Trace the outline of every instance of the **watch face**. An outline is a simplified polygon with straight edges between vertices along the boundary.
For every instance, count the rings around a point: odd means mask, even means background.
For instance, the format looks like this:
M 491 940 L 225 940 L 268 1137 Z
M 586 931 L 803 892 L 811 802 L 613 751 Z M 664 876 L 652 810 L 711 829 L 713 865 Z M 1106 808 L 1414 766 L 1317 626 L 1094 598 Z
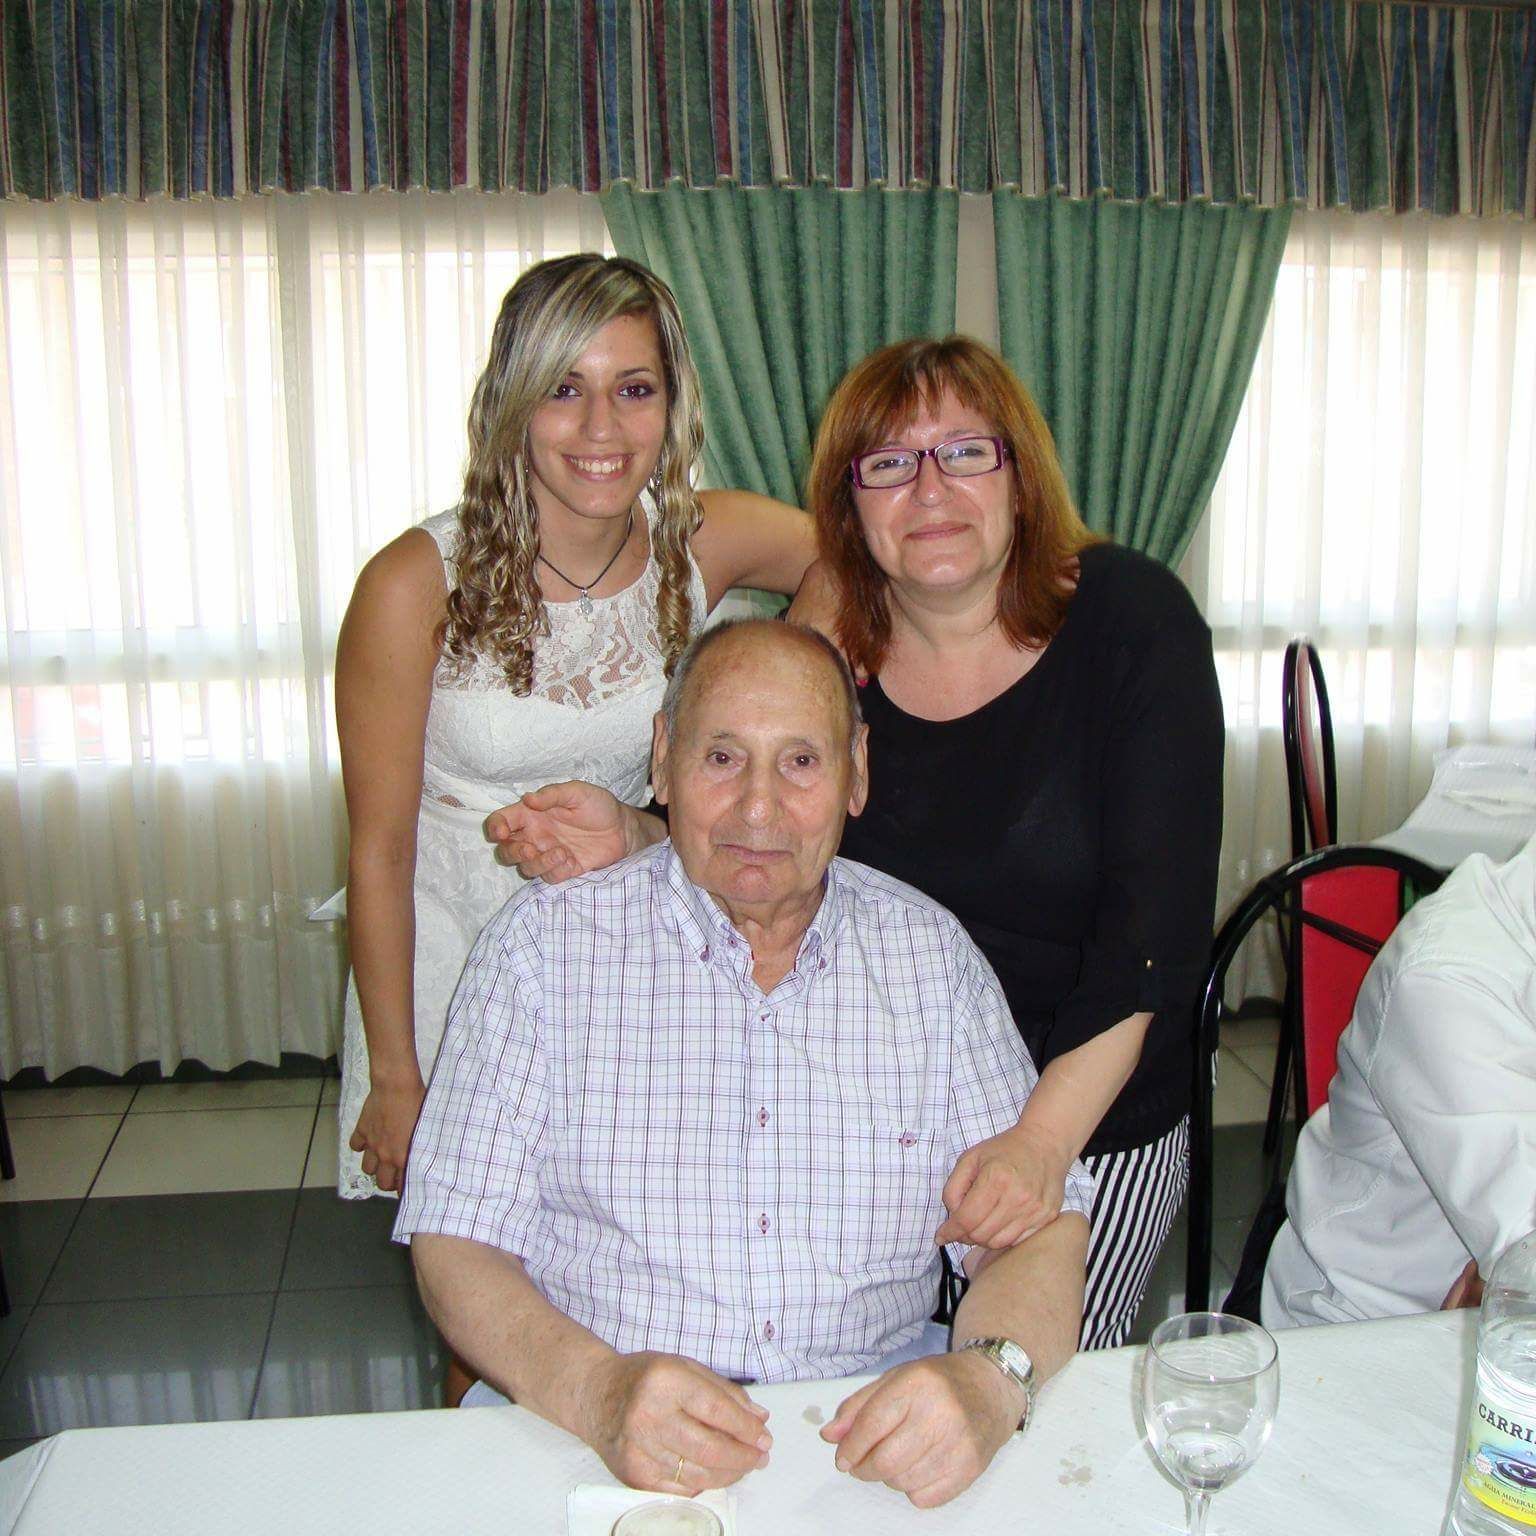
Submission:
M 1027 1352 L 1014 1341 L 1004 1338 L 976 1338 L 968 1341 L 960 1347 L 983 1353 L 1024 1392 L 1025 1404 L 1017 1429 L 1021 1431 L 1027 1426 L 1033 1410 L 1036 1390 L 1034 1365 Z
M 1013 1341 L 1004 1339 L 998 1341 L 1000 1355 L 1014 1372 L 1032 1384 L 1034 1375 L 1034 1368 L 1032 1360 L 1024 1349 Z

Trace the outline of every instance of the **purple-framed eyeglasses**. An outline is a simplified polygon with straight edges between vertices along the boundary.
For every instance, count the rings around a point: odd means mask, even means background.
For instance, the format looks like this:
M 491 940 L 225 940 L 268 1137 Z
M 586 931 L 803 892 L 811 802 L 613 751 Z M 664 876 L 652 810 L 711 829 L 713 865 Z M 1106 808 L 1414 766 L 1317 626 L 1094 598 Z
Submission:
M 850 461 L 850 472 L 855 485 L 863 489 L 890 489 L 910 483 L 917 478 L 923 457 L 932 456 L 939 471 L 949 476 L 963 478 L 995 472 L 1009 455 L 1007 444 L 999 436 L 965 435 L 929 448 L 889 448 L 860 453 Z

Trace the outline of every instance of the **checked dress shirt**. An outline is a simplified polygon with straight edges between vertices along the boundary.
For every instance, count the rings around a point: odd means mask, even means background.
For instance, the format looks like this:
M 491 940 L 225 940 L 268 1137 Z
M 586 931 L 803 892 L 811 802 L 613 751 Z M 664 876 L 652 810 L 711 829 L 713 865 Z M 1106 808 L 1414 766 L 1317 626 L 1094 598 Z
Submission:
M 908 886 L 856 863 L 835 859 L 793 968 L 766 997 L 753 980 L 750 949 L 709 895 L 691 883 L 668 842 L 603 871 L 560 886 L 529 885 L 487 925 L 466 964 L 414 1140 L 395 1238 L 430 1232 L 472 1239 L 517 1255 L 550 1303 L 620 1351 L 657 1350 L 692 1357 L 725 1377 L 771 1381 L 843 1376 L 868 1369 L 916 1337 L 935 1305 L 940 1264 L 933 1234 L 945 1216 L 940 1191 L 955 1161 L 966 1148 L 1013 1125 L 1037 1077 L 990 968 L 952 915 Z M 1063 1209 L 1089 1213 L 1092 1179 L 1074 1164 Z

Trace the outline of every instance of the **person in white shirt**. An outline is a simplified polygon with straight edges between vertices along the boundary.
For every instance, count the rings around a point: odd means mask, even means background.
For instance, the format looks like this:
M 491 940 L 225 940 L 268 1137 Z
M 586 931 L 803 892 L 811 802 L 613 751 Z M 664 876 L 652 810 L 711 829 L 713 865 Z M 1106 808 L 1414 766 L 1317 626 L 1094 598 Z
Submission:
M 1475 854 L 1405 916 L 1368 971 L 1350 1024 L 1340 1039 L 1337 1071 L 1324 1106 L 1303 1127 L 1287 1189 L 1287 1221 L 1275 1238 L 1265 1273 L 1261 1318 L 1271 1328 L 1415 1313 L 1475 1299 L 1478 1280 L 1507 1245 L 1536 1226 L 1536 841 L 1535 837 L 1503 866 Z

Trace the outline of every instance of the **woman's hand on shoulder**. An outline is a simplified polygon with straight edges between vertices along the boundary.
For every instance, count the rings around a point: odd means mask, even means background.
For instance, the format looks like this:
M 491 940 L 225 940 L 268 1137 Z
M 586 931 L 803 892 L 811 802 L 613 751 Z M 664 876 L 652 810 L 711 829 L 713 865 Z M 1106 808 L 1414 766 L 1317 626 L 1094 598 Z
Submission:
M 746 491 L 713 490 L 699 495 L 704 517 L 691 546 L 704 578 L 711 610 L 732 587 L 746 587 L 789 595 L 795 592 L 816 554 L 813 522 L 805 512 L 773 498 Z
M 499 862 L 514 866 L 524 878 L 558 883 L 611 865 L 648 844 L 635 812 L 605 789 L 580 780 L 545 785 L 524 795 L 521 800 L 489 814 L 484 825 L 486 838 L 496 844 L 495 857 Z

